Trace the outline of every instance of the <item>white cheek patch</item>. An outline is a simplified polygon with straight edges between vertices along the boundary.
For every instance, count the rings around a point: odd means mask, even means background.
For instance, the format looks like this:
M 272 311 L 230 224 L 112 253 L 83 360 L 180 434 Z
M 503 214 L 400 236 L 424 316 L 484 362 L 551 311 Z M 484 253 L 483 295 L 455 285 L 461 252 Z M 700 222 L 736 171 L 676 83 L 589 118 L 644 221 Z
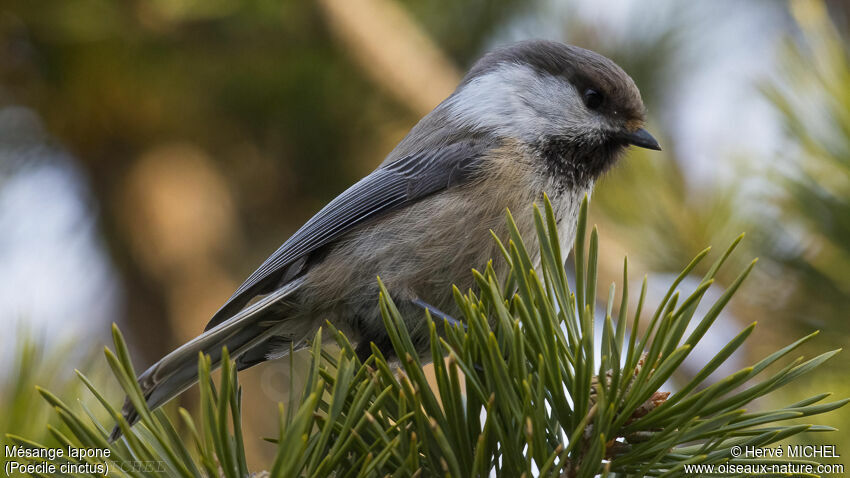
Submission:
M 525 64 L 505 64 L 472 80 L 447 101 L 449 118 L 471 128 L 492 130 L 499 135 L 531 142 L 545 136 L 585 137 L 594 135 L 601 127 L 601 118 L 587 110 L 575 88 L 564 79 L 540 73 Z

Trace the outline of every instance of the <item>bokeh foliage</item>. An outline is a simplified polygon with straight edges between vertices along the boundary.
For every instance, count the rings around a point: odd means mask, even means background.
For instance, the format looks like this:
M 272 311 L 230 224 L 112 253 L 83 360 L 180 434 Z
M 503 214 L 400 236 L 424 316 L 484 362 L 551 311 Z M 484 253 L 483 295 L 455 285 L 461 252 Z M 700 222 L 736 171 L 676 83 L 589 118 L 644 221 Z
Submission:
M 7 353 L 8 367 L 4 372 L 0 381 L 0 429 L 3 445 L 10 444 L 6 434 L 21 435 L 51 447 L 62 446 L 48 431 L 48 426 L 67 434 L 68 430 L 61 420 L 39 397 L 36 386 L 46 387 L 65 397 L 80 397 L 84 389 L 83 385 L 70 374 L 69 362 L 87 370 L 91 378 L 101 390 L 116 391 L 117 387 L 108 381 L 104 369 L 86 347 L 81 351 L 72 340 L 63 340 L 47 346 L 46 337 L 24 326 L 19 328 L 15 348 Z M 0 463 L 5 471 L 6 461 L 11 458 L 3 453 Z
M 823 5 L 817 2 L 797 2 L 794 11 L 800 30 L 799 38 L 787 38 L 782 50 L 782 73 L 786 83 L 765 83 L 763 91 L 779 113 L 784 128 L 786 144 L 778 158 L 775 172 L 778 185 L 774 198 L 781 212 L 780 220 L 761 224 L 765 234 L 765 249 L 771 258 L 783 265 L 787 280 L 793 281 L 794 286 L 788 299 L 786 313 L 801 324 L 813 322 L 844 334 L 850 333 L 847 310 L 839 305 L 850 305 L 850 87 L 850 55 L 847 40 L 830 20 Z

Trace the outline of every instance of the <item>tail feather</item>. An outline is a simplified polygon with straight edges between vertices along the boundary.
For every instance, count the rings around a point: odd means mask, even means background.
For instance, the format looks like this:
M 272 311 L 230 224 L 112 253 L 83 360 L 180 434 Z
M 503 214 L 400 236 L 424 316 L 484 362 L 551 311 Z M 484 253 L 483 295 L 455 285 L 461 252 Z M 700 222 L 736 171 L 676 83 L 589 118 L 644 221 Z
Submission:
M 279 304 L 299 286 L 301 281 L 294 281 L 269 294 L 225 321 L 183 345 L 167 355 L 149 368 L 138 377 L 139 384 L 148 406 L 152 410 L 166 403 L 196 383 L 198 353 L 210 355 L 212 368 L 220 367 L 222 348 L 227 347 L 231 358 L 239 363 L 241 368 L 248 368 L 241 364 L 240 358 L 252 349 L 282 333 L 287 324 L 277 316 L 275 321 L 268 318 L 269 309 L 274 305 Z M 139 420 L 138 412 L 127 397 L 121 413 L 131 427 Z M 116 424 L 109 438 L 110 443 L 121 436 L 121 429 Z M 262 362 L 252 357 L 251 365 Z

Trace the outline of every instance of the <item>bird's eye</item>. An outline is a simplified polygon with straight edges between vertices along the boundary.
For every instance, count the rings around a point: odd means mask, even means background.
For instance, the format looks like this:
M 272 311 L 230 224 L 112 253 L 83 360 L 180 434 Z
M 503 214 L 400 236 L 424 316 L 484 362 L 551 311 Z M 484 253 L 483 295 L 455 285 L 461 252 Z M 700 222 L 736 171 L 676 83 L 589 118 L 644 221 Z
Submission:
M 594 89 L 586 89 L 583 95 L 584 101 L 586 105 L 589 109 L 594 110 L 600 107 L 603 101 L 603 97 L 601 93 Z

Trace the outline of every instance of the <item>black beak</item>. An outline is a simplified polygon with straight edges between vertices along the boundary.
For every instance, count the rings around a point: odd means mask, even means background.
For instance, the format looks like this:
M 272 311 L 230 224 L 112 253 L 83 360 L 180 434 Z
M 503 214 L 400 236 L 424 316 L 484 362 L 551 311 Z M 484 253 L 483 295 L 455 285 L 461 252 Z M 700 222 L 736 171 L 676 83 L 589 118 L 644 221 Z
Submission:
M 657 141 L 649 132 L 642 128 L 640 128 L 633 132 L 626 132 L 621 135 L 621 139 L 628 144 L 643 148 L 659 151 L 661 151 L 661 148 Z

